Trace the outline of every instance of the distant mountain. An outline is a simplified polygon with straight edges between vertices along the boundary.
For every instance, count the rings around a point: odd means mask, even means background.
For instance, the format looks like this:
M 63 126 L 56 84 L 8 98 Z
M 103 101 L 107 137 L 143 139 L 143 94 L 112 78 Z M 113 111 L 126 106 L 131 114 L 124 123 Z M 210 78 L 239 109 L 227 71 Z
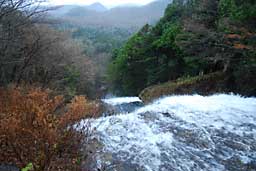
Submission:
M 71 10 L 77 7 L 80 7 L 77 5 L 61 5 L 57 6 L 49 6 L 51 7 L 46 6 L 46 8 L 50 8 L 51 10 L 47 13 L 50 14 L 51 16 L 58 17 L 62 16 L 64 15 L 70 11 Z
M 141 6 L 141 5 L 134 3 L 126 3 L 122 4 L 118 6 L 113 7 L 111 8 L 120 7 L 136 7 Z
M 76 18 L 86 17 L 93 16 L 91 17 L 97 16 L 99 12 L 94 10 L 92 10 L 86 7 L 82 6 L 78 6 L 76 7 L 71 9 L 65 13 L 62 17 L 63 19 L 67 18 L 71 18 L 70 17 L 75 19 Z
M 103 12 L 108 10 L 105 6 L 98 2 L 96 3 L 94 3 L 90 5 L 85 7 L 86 8 L 90 10 L 99 12 Z
M 83 26 L 83 25 L 90 26 L 100 26 L 123 27 L 141 27 L 147 23 L 152 24 L 159 20 L 159 18 L 163 16 L 165 9 L 170 2 L 171 4 L 171 0 L 158 0 L 143 6 L 121 6 L 110 9 L 109 10 L 100 3 L 95 3 L 91 5 L 87 6 L 73 6 L 73 8 L 70 6 L 64 6 L 56 11 L 55 14 L 63 14 L 61 15 L 52 15 L 58 17 L 65 21 L 78 25 Z
M 133 26 L 137 26 L 141 27 L 147 23 L 152 24 L 159 20 L 164 14 L 164 12 L 167 6 L 172 1 L 168 0 L 159 0 L 143 6 L 135 6 L 127 7 L 125 6 L 113 8 L 105 13 L 105 16 L 104 16 L 106 20 L 110 21 L 110 23 L 117 23 L 120 25 L 125 25 L 127 24 Z
M 71 5 L 62 5 L 51 7 L 49 8 L 54 9 L 50 11 L 49 14 L 55 17 L 63 17 L 64 15 L 67 16 L 67 15 L 76 16 L 91 15 L 95 15 L 95 12 L 104 12 L 108 10 L 105 6 L 100 3 L 97 2 L 87 6 Z

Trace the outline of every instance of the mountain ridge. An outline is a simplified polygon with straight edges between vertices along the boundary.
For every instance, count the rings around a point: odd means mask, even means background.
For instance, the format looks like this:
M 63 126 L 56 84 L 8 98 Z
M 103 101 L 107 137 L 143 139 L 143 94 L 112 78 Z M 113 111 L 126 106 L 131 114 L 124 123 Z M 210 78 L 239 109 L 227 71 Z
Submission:
M 104 5 L 98 2 L 95 2 L 95 3 L 85 6 L 86 9 L 87 7 L 87 9 L 99 12 L 103 12 L 108 10 Z
M 157 21 L 164 15 L 164 11 L 167 6 L 172 1 L 166 0 L 161 0 L 157 1 L 154 1 L 148 4 L 141 6 L 119 6 L 114 8 L 108 9 L 99 3 L 95 3 L 88 6 L 79 6 L 73 5 L 63 6 L 50 13 L 50 14 L 56 18 L 59 18 L 70 23 L 81 26 L 85 25 L 94 26 L 103 26 L 126 27 L 141 27 L 146 24 L 153 24 Z

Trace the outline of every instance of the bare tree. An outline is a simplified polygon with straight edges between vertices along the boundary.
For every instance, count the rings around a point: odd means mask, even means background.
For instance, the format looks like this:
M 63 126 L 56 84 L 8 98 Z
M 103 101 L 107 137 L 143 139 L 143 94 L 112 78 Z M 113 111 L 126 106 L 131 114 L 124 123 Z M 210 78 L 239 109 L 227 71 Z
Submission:
M 77 72 L 79 72 L 79 81 L 74 89 L 78 90 L 81 93 L 88 94 L 90 88 L 94 87 L 95 83 L 95 70 L 92 61 L 83 54 L 84 50 L 79 43 L 74 41 L 68 33 L 60 32 L 50 28 L 47 24 L 43 24 L 38 19 L 38 15 L 49 9 L 41 9 L 40 4 L 44 1 L 34 0 L 0 0 L 0 86 L 4 86 L 10 84 L 10 83 L 18 85 L 22 82 L 29 84 L 39 83 L 42 87 L 50 87 L 56 89 L 65 90 L 69 83 L 65 80 L 73 74 L 69 75 L 66 71 L 69 66 L 76 68 Z
M 1 84 L 5 84 L 11 81 L 14 77 L 19 65 L 24 65 L 21 68 L 25 69 L 27 66 L 33 55 L 32 55 L 38 48 L 38 41 L 34 42 L 33 49 L 27 50 L 29 49 L 23 41 L 27 35 L 28 29 L 33 27 L 32 18 L 37 16 L 45 10 L 40 8 L 40 4 L 44 1 L 40 0 L 0 0 L 0 71 L 1 69 L 0 82 Z M 30 31 L 33 32 L 33 30 Z

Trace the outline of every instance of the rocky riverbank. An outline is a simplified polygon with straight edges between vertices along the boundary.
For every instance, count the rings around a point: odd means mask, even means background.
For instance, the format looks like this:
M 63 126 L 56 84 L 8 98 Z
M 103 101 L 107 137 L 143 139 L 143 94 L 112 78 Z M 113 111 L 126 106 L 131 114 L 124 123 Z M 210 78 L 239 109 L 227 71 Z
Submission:
M 166 96 L 176 94 L 182 95 L 187 94 L 193 94 L 208 95 L 216 93 L 226 92 L 227 91 L 226 86 L 226 80 L 225 73 L 221 72 L 216 72 L 211 74 L 194 77 L 180 79 L 153 86 L 147 88 L 142 91 L 139 96 L 141 100 L 145 103 L 149 103 L 163 96 Z

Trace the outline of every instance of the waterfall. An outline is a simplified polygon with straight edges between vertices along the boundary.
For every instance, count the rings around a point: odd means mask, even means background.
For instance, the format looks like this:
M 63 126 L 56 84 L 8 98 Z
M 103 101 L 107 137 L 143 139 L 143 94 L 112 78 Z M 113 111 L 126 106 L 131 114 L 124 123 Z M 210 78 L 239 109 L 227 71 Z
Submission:
M 140 107 L 132 112 L 124 112 L 113 115 L 92 120 L 92 126 L 95 130 L 95 136 L 103 145 L 102 153 L 108 153 L 112 155 L 111 160 L 107 161 L 103 158 L 99 159 L 106 163 L 120 165 L 118 171 L 212 171 L 248 171 L 256 169 L 256 98 L 245 98 L 238 95 L 219 94 L 205 97 L 198 95 L 172 96 L 164 97 L 148 105 Z M 133 97 L 105 99 L 103 101 L 113 106 L 120 105 L 124 105 L 135 102 L 140 102 L 139 98 Z

